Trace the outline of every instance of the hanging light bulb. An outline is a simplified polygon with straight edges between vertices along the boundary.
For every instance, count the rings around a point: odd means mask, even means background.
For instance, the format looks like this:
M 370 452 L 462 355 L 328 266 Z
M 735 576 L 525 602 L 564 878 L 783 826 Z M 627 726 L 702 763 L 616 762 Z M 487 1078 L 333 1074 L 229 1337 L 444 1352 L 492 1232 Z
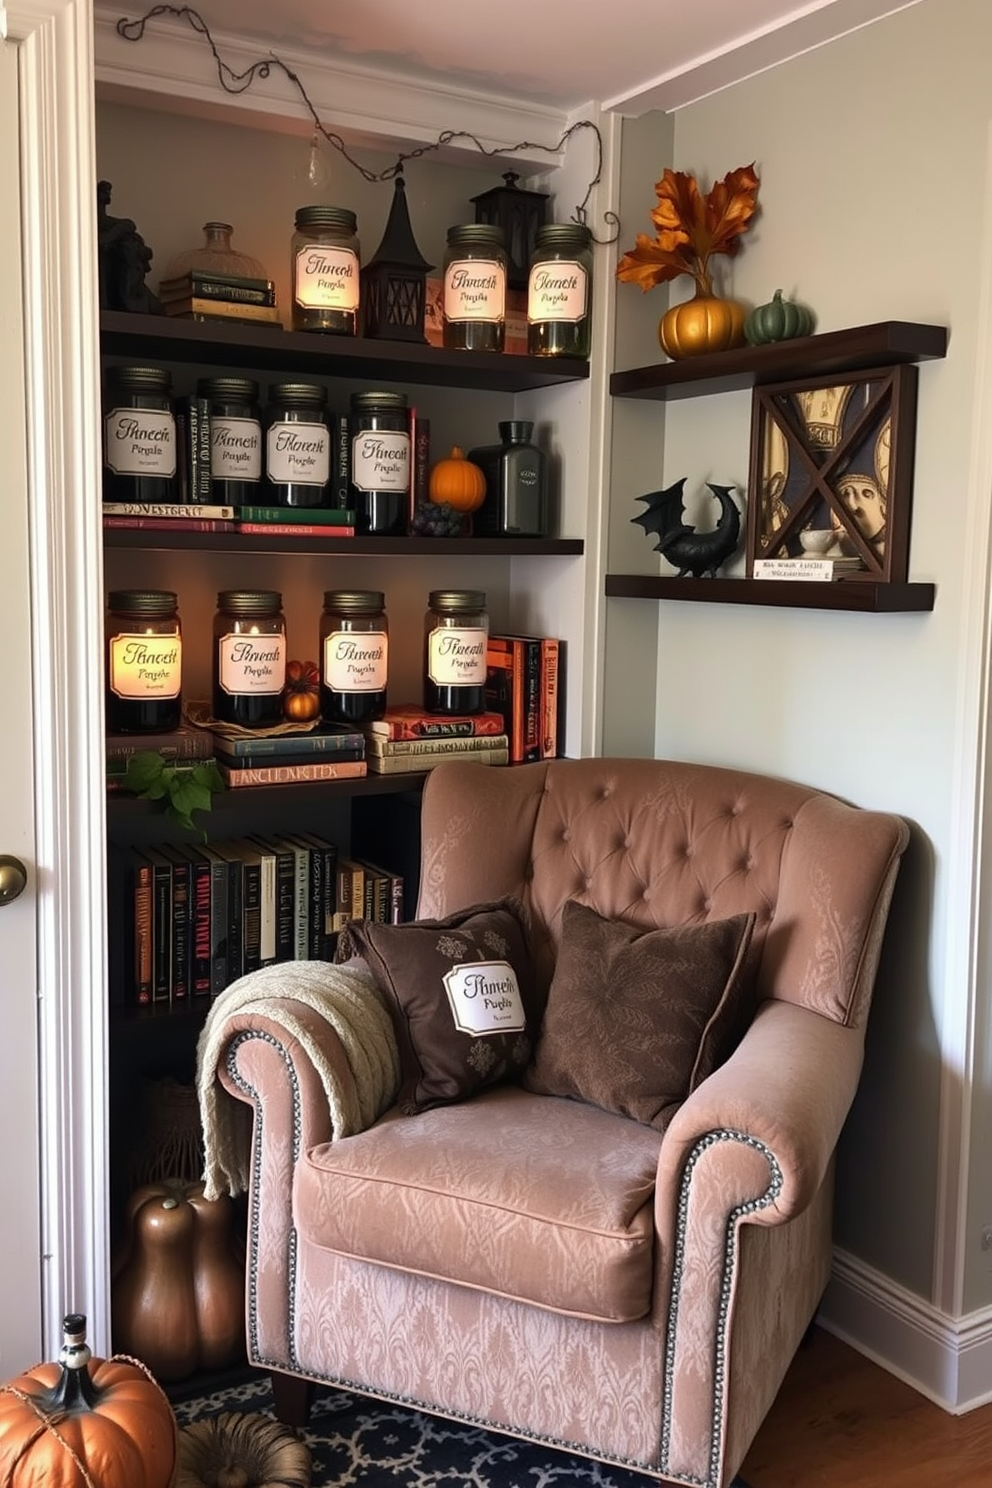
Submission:
M 306 178 L 309 187 L 315 191 L 322 190 L 329 182 L 329 170 L 321 146 L 319 132 L 315 129 L 311 138 Z

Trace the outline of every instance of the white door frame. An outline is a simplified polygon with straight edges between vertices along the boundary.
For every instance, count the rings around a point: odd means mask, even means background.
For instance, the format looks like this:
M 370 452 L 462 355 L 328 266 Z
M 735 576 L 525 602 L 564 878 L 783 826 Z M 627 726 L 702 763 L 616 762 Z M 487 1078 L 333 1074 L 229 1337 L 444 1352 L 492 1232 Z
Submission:
M 103 586 L 100 508 L 99 370 L 92 0 L 11 0 L 6 9 L 7 43 L 18 46 L 23 217 L 24 353 L 26 380 L 38 936 L 39 1055 L 43 1345 L 45 1358 L 57 1357 L 65 1311 L 87 1313 L 91 1346 L 101 1355 L 109 1352 L 108 1108 L 102 644 Z

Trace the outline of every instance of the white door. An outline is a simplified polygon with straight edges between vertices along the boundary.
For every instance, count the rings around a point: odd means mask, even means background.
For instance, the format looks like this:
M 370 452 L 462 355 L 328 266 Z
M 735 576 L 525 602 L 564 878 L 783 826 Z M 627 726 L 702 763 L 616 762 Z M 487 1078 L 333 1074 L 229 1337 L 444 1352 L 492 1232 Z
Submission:
M 0 858 L 18 859 L 27 869 L 26 889 L 0 909 L 0 1379 L 58 1351 L 64 1313 L 87 1313 L 93 1350 L 106 1354 L 109 1341 L 107 1181 L 107 1099 L 101 628 L 103 603 L 99 492 L 99 381 L 91 0 L 0 0 L 0 573 L 0 765 Z M 16 868 L 0 861 L 0 895 Z
M 0 200 L 5 204 L 0 219 L 0 320 L 5 391 L 0 399 L 0 450 L 2 454 L 0 582 L 4 614 L 0 662 L 0 696 L 5 720 L 0 738 L 0 769 L 4 783 L 0 813 L 0 965 L 2 972 L 0 1019 L 0 1131 L 3 1135 L 2 1184 L 5 1196 L 0 1223 L 4 1264 L 0 1266 L 0 1379 L 42 1357 L 36 922 L 37 911 L 34 830 L 26 409 L 23 347 L 17 54 L 13 47 L 0 47 Z M 19 894 L 19 864 L 25 866 L 26 886 Z

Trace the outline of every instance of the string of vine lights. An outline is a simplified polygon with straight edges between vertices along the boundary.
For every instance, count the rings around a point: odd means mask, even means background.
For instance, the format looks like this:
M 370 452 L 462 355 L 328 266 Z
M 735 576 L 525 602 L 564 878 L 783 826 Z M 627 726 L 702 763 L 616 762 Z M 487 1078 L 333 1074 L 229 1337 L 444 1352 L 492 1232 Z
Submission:
M 510 146 L 488 147 L 470 131 L 455 129 L 444 130 L 433 140 L 400 153 L 395 162 L 378 172 L 368 169 L 350 153 L 343 139 L 322 122 L 298 74 L 275 53 L 239 72 L 225 62 L 203 17 L 193 7 L 157 4 L 135 19 L 120 17 L 116 23 L 116 32 L 125 40 L 138 43 L 143 37 L 149 22 L 162 16 L 171 16 L 184 21 L 207 42 L 214 59 L 219 83 L 226 92 L 236 95 L 246 92 L 254 83 L 267 79 L 275 68 L 293 84 L 312 121 L 314 128 L 341 157 L 369 183 L 386 183 L 402 173 L 405 163 L 422 157 L 456 141 L 467 141 L 486 157 L 505 156 L 538 150 L 552 156 L 559 155 L 573 135 L 581 131 L 591 131 L 595 139 L 596 167 L 582 200 L 575 208 L 571 220 L 588 227 L 588 201 L 601 178 L 603 148 L 601 131 L 592 120 L 579 120 L 564 130 L 553 146 L 524 140 Z M 611 238 L 593 238 L 598 243 L 612 243 L 618 240 L 620 229 L 619 217 L 610 210 L 603 214 L 605 222 L 617 229 Z

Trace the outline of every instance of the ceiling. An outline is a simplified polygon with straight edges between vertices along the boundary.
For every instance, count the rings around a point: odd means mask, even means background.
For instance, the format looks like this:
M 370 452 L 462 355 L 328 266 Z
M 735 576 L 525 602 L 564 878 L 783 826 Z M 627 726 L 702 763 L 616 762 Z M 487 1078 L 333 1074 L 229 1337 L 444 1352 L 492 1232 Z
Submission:
M 257 39 L 270 48 L 336 55 L 341 60 L 448 88 L 522 99 L 565 111 L 596 101 L 627 114 L 677 107 L 912 4 L 918 0 L 660 0 L 625 0 L 616 11 L 593 0 L 501 0 L 497 6 L 474 0 L 202 0 L 197 9 L 215 33 Z

